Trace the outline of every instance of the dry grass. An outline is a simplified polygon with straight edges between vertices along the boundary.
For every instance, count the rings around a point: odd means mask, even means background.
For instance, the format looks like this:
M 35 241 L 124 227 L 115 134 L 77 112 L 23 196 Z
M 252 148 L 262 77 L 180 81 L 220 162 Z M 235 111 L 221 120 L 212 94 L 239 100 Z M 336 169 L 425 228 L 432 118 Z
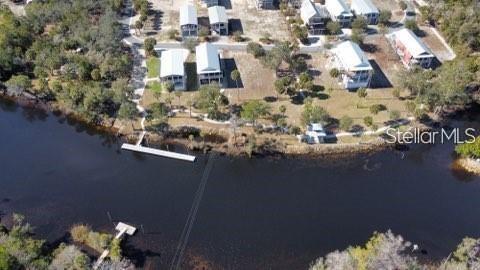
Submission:
M 272 38 L 280 40 L 286 40 L 290 39 L 290 35 L 287 26 L 285 18 L 281 14 L 279 10 L 260 10 L 255 7 L 254 0 L 231 0 L 232 4 L 232 9 L 226 11 L 230 18 L 240 19 L 244 34 L 247 37 L 254 41 L 258 41 L 258 39 L 262 37 L 265 32 L 270 34 Z
M 224 58 L 234 58 L 236 66 L 241 75 L 241 81 L 244 87 L 238 91 L 235 89 L 229 89 L 225 90 L 225 94 L 232 103 L 238 103 L 237 93 L 240 93 L 240 101 L 243 101 L 253 99 L 262 99 L 269 96 L 276 96 L 276 92 L 274 89 L 273 83 L 276 78 L 274 72 L 270 69 L 263 67 L 259 60 L 255 59 L 251 54 L 240 52 L 224 52 Z M 227 76 L 231 76 L 228 73 Z
M 420 29 L 424 32 L 425 36 L 421 37 L 421 38 L 425 44 L 429 47 L 434 55 L 442 62 L 452 58 L 452 56 L 448 50 L 438 38 L 432 31 L 429 27 L 419 25 Z
M 391 22 L 397 22 L 401 20 L 403 16 L 404 13 L 399 7 L 398 1 L 394 0 L 372 0 L 373 4 L 380 10 L 390 10 L 392 13 L 392 17 Z

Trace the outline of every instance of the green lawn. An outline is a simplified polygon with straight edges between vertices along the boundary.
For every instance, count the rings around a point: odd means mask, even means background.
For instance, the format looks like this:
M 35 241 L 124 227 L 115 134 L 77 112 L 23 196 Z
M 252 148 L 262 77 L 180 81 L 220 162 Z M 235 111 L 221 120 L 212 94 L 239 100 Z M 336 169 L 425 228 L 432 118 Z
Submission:
M 147 84 L 147 88 L 151 90 L 153 92 L 162 92 L 162 86 L 161 82 L 155 81 L 154 82 L 150 82 Z
M 155 78 L 159 76 L 160 70 L 160 59 L 157 57 L 149 57 L 147 60 L 147 77 L 150 78 Z

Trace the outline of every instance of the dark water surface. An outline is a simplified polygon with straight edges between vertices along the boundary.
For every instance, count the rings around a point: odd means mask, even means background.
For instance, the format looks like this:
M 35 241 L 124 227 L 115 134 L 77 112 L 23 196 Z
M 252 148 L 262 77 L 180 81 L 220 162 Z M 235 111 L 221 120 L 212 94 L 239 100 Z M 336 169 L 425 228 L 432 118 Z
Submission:
M 363 244 L 374 232 L 390 229 L 426 249 L 429 258 L 436 259 L 448 255 L 464 236 L 480 237 L 480 178 L 450 170 L 453 145 L 419 146 L 404 154 L 392 151 L 339 160 L 275 159 L 237 159 L 218 157 L 208 181 L 188 244 L 185 258 L 188 262 L 193 258 L 220 269 L 305 269 L 313 259 L 336 249 L 345 249 L 348 245 Z M 112 231 L 113 227 L 107 216 L 108 211 L 114 219 L 143 226 L 145 233 L 140 232 L 128 240 L 128 255 L 133 257 L 141 267 L 149 269 L 165 269 L 169 266 L 189 211 L 207 159 L 201 155 L 195 164 L 119 151 L 119 143 L 110 137 L 90 131 L 78 124 L 53 115 L 19 107 L 2 101 L 0 105 L 0 211 L 7 215 L 13 211 L 23 213 L 36 228 L 39 235 L 53 241 L 61 239 L 72 224 L 87 223 L 97 230 Z

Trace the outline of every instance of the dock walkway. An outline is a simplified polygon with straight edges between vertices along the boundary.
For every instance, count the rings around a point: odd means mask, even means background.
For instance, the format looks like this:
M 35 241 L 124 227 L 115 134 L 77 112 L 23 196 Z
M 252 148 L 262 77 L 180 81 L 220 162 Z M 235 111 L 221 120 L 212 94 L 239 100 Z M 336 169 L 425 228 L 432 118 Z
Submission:
M 194 162 L 196 159 L 196 157 L 191 155 L 177 153 L 168 151 L 151 148 L 142 146 L 137 144 L 138 145 L 129 144 L 126 143 L 122 144 L 121 149 L 144 153 L 159 156 L 176 159 L 185 161 Z
M 118 232 L 114 239 L 121 239 L 124 234 L 132 235 L 136 232 L 136 228 L 132 226 L 122 222 L 119 222 L 116 227 L 116 229 Z M 97 260 L 93 266 L 94 270 L 98 269 L 110 253 L 110 252 L 109 248 L 105 249 L 101 255 Z

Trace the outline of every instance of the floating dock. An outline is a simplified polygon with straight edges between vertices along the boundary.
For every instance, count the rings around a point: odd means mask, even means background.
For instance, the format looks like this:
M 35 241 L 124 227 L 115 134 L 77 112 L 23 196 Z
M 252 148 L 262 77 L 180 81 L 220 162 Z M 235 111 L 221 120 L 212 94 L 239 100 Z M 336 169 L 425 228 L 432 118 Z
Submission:
M 196 159 L 196 157 L 191 155 L 177 153 L 168 151 L 162 150 L 146 147 L 140 145 L 136 145 L 124 143 L 123 145 L 122 143 L 121 149 L 126 150 L 154 155 L 159 156 L 176 159 L 185 161 L 194 162 Z

